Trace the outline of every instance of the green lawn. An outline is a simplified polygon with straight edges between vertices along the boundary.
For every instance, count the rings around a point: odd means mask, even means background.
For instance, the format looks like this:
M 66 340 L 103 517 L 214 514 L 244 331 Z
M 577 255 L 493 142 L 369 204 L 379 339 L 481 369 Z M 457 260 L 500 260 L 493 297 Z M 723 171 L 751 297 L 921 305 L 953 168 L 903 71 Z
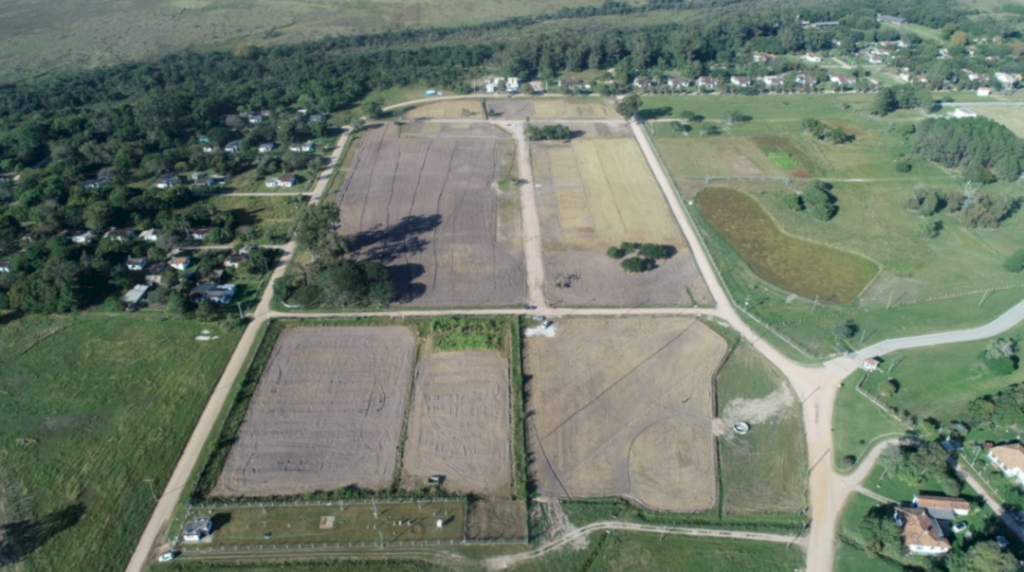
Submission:
M 943 422 L 959 418 L 970 400 L 991 393 L 1020 380 L 1019 372 L 1006 376 L 994 375 L 979 361 L 979 354 L 983 352 L 988 340 L 897 352 L 886 357 L 881 370 L 868 376 L 862 387 L 865 392 L 879 400 L 883 405 L 909 411 L 920 419 L 933 417 Z M 860 457 L 865 447 L 876 440 L 902 432 L 906 429 L 853 388 L 863 376 L 863 372 L 856 372 L 844 381 L 836 399 L 833 424 L 834 453 L 836 461 L 847 455 Z M 1024 335 L 1024 325 L 1018 325 L 1003 336 L 1019 338 Z M 899 389 L 894 395 L 887 381 L 890 376 L 898 381 Z
M 779 412 L 763 423 L 753 423 L 751 432 L 744 436 L 730 434 L 718 440 L 721 469 L 723 512 L 728 515 L 742 515 L 766 513 L 797 512 L 806 507 L 806 445 L 800 407 L 784 376 L 758 352 L 746 343 L 741 343 L 733 351 L 716 376 L 716 388 L 719 416 L 740 404 L 740 400 L 755 400 L 783 394 L 789 397 L 789 404 L 780 404 Z
M 900 564 L 886 558 L 870 555 L 864 550 L 841 540 L 837 545 L 834 572 L 904 572 L 904 567 Z
M 963 185 L 933 164 L 910 157 L 911 173 L 896 173 L 893 166 L 910 148 L 910 141 L 889 131 L 891 124 L 920 121 L 920 113 L 900 112 L 881 118 L 869 114 L 870 95 L 854 94 L 821 96 L 797 95 L 756 99 L 737 96 L 699 98 L 647 97 L 645 107 L 669 107 L 673 116 L 686 109 L 719 121 L 734 109 L 752 117 L 751 121 L 730 125 L 728 136 L 698 138 L 654 137 L 655 143 L 684 198 L 691 202 L 705 186 L 725 186 L 748 193 L 756 199 L 783 233 L 866 257 L 879 265 L 880 273 L 854 303 L 823 305 L 786 280 L 779 287 L 764 279 L 765 256 L 749 256 L 751 264 L 763 266 L 758 274 L 727 248 L 709 244 L 733 297 L 812 355 L 824 356 L 838 349 L 831 330 L 838 324 L 853 319 L 860 333 L 846 344 L 854 348 L 892 337 L 975 326 L 990 321 L 1024 297 L 1024 278 L 1001 269 L 1001 263 L 1024 242 L 1024 216 L 1014 215 L 995 230 L 967 230 L 949 212 L 941 211 L 931 219 L 942 225 L 937 238 L 929 238 L 919 231 L 924 218 L 905 208 L 917 185 L 940 192 L 963 191 Z M 825 223 L 784 207 L 779 197 L 803 187 L 799 179 L 782 180 L 786 176 L 796 177 L 801 172 L 832 182 L 838 211 L 833 219 Z M 852 143 L 837 145 L 815 141 L 800 131 L 800 121 L 809 116 L 843 128 L 857 137 Z M 985 187 L 985 192 L 1012 196 L 1020 191 L 1017 184 L 999 183 Z M 706 180 L 718 176 L 768 177 L 760 180 Z
M 247 228 L 255 230 L 257 244 L 283 244 L 289 240 L 292 228 L 292 221 L 303 199 L 299 197 L 244 197 L 218 196 L 207 199 L 218 211 L 229 211 L 234 215 L 236 223 L 236 234 L 243 235 Z
M 138 315 L 81 315 L 75 316 L 26 316 L 5 325 L 0 331 L 0 436 L 0 476 L 6 520 L 39 524 L 19 542 L 27 552 L 24 570 L 122 570 L 155 504 L 154 494 L 160 494 L 209 395 L 240 335 L 240 330 L 219 333 L 211 324 L 149 318 Z M 205 343 L 193 340 L 206 327 L 221 337 Z
M 798 548 L 778 544 L 706 538 L 691 538 L 678 536 L 619 532 L 591 534 L 587 548 L 580 550 L 567 548 L 540 559 L 530 561 L 510 569 L 516 572 L 584 571 L 591 572 L 664 572 L 684 570 L 707 572 L 790 572 L 803 567 L 805 554 Z

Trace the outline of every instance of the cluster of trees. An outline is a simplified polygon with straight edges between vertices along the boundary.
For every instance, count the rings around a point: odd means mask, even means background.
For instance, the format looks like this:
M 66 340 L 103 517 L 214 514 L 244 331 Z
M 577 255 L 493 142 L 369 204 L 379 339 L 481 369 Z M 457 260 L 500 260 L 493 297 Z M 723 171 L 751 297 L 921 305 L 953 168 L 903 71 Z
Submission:
M 827 141 L 836 144 L 842 144 L 853 140 L 853 136 L 845 132 L 842 128 L 828 125 L 815 118 L 807 118 L 802 121 L 802 129 L 819 140 Z
M 838 211 L 835 198 L 830 192 L 833 186 L 823 181 L 814 181 L 812 185 L 800 194 L 785 192 L 780 197 L 780 202 L 784 208 L 794 211 L 806 211 L 814 218 L 821 221 L 827 221 L 832 219 Z
M 1021 160 L 1024 155 L 1024 142 L 1006 127 L 990 119 L 977 117 L 954 120 L 929 118 L 918 126 L 914 142 L 915 152 L 928 159 L 948 167 L 964 169 L 964 175 L 969 181 L 988 183 L 995 179 L 1012 181 L 1018 178 L 1021 168 Z
M 968 404 L 967 415 L 970 421 L 974 423 L 991 423 L 1001 427 L 1024 426 L 1024 385 L 1018 383 L 1010 386 L 993 395 L 987 395 L 973 400 Z
M 993 374 L 1000 375 L 1010 375 L 1017 367 L 1019 362 L 1017 342 L 1014 338 L 999 338 L 990 342 L 980 356 L 983 362 Z
M 274 285 L 276 298 L 305 307 L 323 306 L 330 307 L 361 306 L 386 306 L 395 299 L 396 288 L 390 272 L 386 266 L 376 261 L 359 261 L 348 259 L 349 243 L 337 233 L 339 209 L 336 203 L 326 202 L 304 207 L 297 217 L 295 236 L 297 244 L 312 255 L 313 260 L 306 264 L 298 264 L 299 271 L 276 281 Z
M 885 87 L 878 90 L 872 102 L 871 113 L 877 115 L 883 116 L 900 109 L 910 109 L 930 107 L 934 105 L 931 92 L 927 88 L 916 86 L 912 84 L 902 84 L 897 86 Z
M 572 138 L 572 131 L 564 125 L 559 124 L 553 125 L 547 125 L 539 127 L 532 124 L 527 124 L 526 129 L 527 138 L 532 141 L 549 140 L 568 140 Z
M 637 243 L 624 242 L 617 246 L 608 247 L 607 254 L 610 258 L 621 260 L 621 266 L 626 273 L 639 273 L 649 271 L 657 268 L 657 261 L 671 258 L 675 253 L 675 248 L 669 245 L 660 245 L 648 243 L 641 244 Z
M 962 486 L 954 471 L 947 462 L 948 453 L 936 442 L 924 442 L 912 447 L 890 447 L 880 456 L 879 463 L 885 468 L 886 473 L 912 487 L 919 487 L 931 481 L 939 482 L 945 495 L 955 497 L 960 495 Z

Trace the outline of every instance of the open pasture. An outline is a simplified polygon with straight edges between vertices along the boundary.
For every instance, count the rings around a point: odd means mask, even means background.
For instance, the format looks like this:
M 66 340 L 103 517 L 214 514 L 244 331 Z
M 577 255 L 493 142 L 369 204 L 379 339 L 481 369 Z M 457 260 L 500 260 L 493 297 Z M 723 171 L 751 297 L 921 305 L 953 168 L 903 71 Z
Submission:
M 756 177 L 781 177 L 786 174 L 772 163 L 771 159 L 760 151 L 754 141 L 741 137 L 707 137 L 699 138 L 692 135 L 688 137 L 657 138 L 657 146 L 671 174 L 676 177 L 705 177 L 709 176 Z
M 494 119 L 526 119 L 537 120 L 578 119 L 621 119 L 614 107 L 614 101 L 610 99 L 588 98 L 551 98 L 535 99 L 511 98 L 509 99 L 490 99 L 485 101 L 489 116 Z
M 1024 105 L 1018 105 L 1014 106 L 968 106 L 968 108 L 975 112 L 980 116 L 989 118 L 1004 125 L 1020 137 L 1024 137 Z
M 422 489 L 430 476 L 444 475 L 444 490 L 453 492 L 509 498 L 511 481 L 509 364 L 507 358 L 501 351 L 487 350 L 439 351 L 435 349 L 419 360 L 415 381 L 403 462 L 403 486 L 409 489 Z
M 219 479 L 213 496 L 255 496 L 288 495 L 353 486 L 371 490 L 389 487 L 393 481 L 398 446 L 412 370 L 415 341 L 413 331 L 403 327 L 299 327 L 286 329 L 279 337 L 257 387 Z
M 728 350 L 725 340 L 698 321 L 690 319 L 624 318 L 620 319 L 560 319 L 554 338 L 539 336 L 527 339 L 524 355 L 525 372 L 528 376 L 528 420 L 536 483 L 540 494 L 561 497 L 622 496 L 653 509 L 683 512 L 706 510 L 717 500 L 716 467 L 712 429 L 713 403 L 711 378 Z
M 457 100 L 445 100 L 428 103 L 408 110 L 403 114 L 403 118 L 408 120 L 425 119 L 485 119 L 482 100 L 468 99 L 459 99 Z
M 397 502 L 377 501 L 338 501 L 320 504 L 305 504 L 269 506 L 234 506 L 192 509 L 191 518 L 211 518 L 216 528 L 209 546 L 263 547 L 317 543 L 361 543 L 400 542 L 450 540 L 461 541 L 464 537 L 466 515 L 465 502 L 454 499 L 449 501 L 430 500 Z M 442 520 L 442 528 L 437 528 L 436 521 Z M 195 548 L 206 548 L 205 543 Z
M 83 312 L 75 314 L 47 315 L 31 314 L 15 319 L 7 313 L 0 328 L 0 453 L 0 560 L 3 570 L 123 570 L 167 480 L 242 331 L 226 331 L 190 320 L 152 319 L 142 314 Z M 218 338 L 204 342 L 195 339 L 207 327 Z
M 726 188 L 707 188 L 699 194 L 696 201 L 699 212 L 708 222 L 739 254 L 758 275 L 776 286 L 805 298 L 834 303 L 849 303 L 856 299 L 878 272 L 878 267 L 869 260 L 819 244 L 796 238 L 783 233 L 755 199 L 741 192 Z
M 498 181 L 510 176 L 515 154 L 514 144 L 504 132 L 487 124 L 468 125 L 463 136 L 448 128 L 435 137 L 421 135 L 399 137 L 399 127 L 389 124 L 372 127 L 363 134 L 353 167 L 336 198 L 341 210 L 339 233 L 350 237 L 357 257 L 377 260 L 389 266 L 397 283 L 399 302 L 427 306 L 505 306 L 523 303 L 526 294 L 518 190 L 500 191 Z
M 545 292 L 548 299 L 567 304 L 632 306 L 641 305 L 688 305 L 694 303 L 685 289 L 702 287 L 702 282 L 689 250 L 635 141 L 624 138 L 595 138 L 581 137 L 568 142 L 532 143 L 531 150 L 538 209 L 542 229 L 546 281 Z M 624 274 L 618 262 L 605 256 L 607 248 L 625 241 L 670 245 L 679 251 L 672 258 L 659 262 L 660 267 L 654 271 L 637 274 Z M 570 287 L 558 288 L 558 284 L 567 281 Z

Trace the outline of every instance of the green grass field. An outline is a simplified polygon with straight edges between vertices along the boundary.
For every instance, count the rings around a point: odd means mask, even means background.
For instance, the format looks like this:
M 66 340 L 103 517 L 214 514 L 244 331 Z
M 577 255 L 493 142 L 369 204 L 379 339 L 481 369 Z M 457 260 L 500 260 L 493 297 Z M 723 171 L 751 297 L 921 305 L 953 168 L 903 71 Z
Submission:
M 24 570 L 122 570 L 172 470 L 210 392 L 235 345 L 241 331 L 217 332 L 219 339 L 202 343 L 193 339 L 204 328 L 213 329 L 209 324 L 121 315 L 83 314 L 76 316 L 27 316 L 2 326 L 0 338 L 0 444 L 3 520 L 38 524 L 38 528 L 23 528 Z
M 771 218 L 755 199 L 743 193 L 727 188 L 707 188 L 697 196 L 697 207 L 701 214 L 753 269 L 761 277 L 784 290 L 795 293 L 807 299 L 818 299 L 823 302 L 849 303 L 856 299 L 878 272 L 878 267 L 867 259 L 806 240 L 797 239 L 781 232 Z M 820 225 L 828 224 L 815 221 Z
M 751 432 L 744 436 L 730 435 L 718 440 L 720 460 L 723 512 L 727 515 L 742 515 L 786 512 L 795 513 L 806 507 L 806 445 L 800 408 L 784 376 L 759 353 L 746 343 L 741 343 L 733 351 L 716 376 L 716 392 L 719 416 L 742 403 L 758 400 L 762 405 L 752 407 L 763 412 L 771 401 L 778 411 L 763 423 L 754 423 Z M 789 397 L 788 404 L 774 401 L 780 393 Z
M 871 555 L 862 549 L 841 540 L 837 545 L 836 552 L 836 559 L 834 567 L 834 572 L 904 572 L 904 567 L 900 564 L 888 559 Z
M 779 544 L 647 534 L 613 532 L 608 534 L 597 533 L 590 536 L 587 548 L 579 551 L 567 548 L 540 559 L 527 562 L 510 569 L 516 572 L 584 571 L 589 572 L 630 572 L 640 570 L 652 572 L 665 572 L 681 570 L 699 570 L 703 572 L 790 572 L 803 566 L 805 556 L 800 549 Z
M 234 215 L 236 223 L 236 234 L 244 234 L 246 226 L 256 231 L 256 244 L 283 244 L 290 238 L 293 218 L 304 200 L 300 197 L 233 197 L 228 195 L 208 198 L 209 203 L 220 211 L 229 211 Z
M 880 371 L 869 376 L 862 386 L 862 390 L 878 399 L 883 405 L 909 411 L 921 419 L 932 417 L 944 422 L 959 418 L 970 400 L 996 391 L 1020 379 L 1019 371 L 1007 376 L 993 375 L 981 362 L 978 355 L 984 351 L 988 341 L 984 340 L 893 353 L 887 356 Z M 864 373 L 858 371 L 846 379 L 836 398 L 833 426 L 834 451 L 836 461 L 849 454 L 859 457 L 866 445 L 883 436 L 906 431 L 903 426 L 853 389 Z M 1024 335 L 1024 325 L 1018 325 L 1002 336 L 1019 338 Z M 890 376 L 898 381 L 899 391 L 894 395 L 887 381 Z
M 216 527 L 210 546 L 246 546 L 319 543 L 384 542 L 404 542 L 446 540 L 462 541 L 465 536 L 466 505 L 461 499 L 448 502 L 431 501 L 394 503 L 382 501 L 374 505 L 368 502 L 348 502 L 336 501 L 329 506 L 307 506 L 245 507 L 198 509 L 192 511 L 191 518 L 201 517 L 213 519 Z M 321 529 L 321 518 L 334 517 L 333 525 Z M 442 527 L 437 529 L 436 520 L 442 520 Z M 207 545 L 196 545 L 200 549 Z

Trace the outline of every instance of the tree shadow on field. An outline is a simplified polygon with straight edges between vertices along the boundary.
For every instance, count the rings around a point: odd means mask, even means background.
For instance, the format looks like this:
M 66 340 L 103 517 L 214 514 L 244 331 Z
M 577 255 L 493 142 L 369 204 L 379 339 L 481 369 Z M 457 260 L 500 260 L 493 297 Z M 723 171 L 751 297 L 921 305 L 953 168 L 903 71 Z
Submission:
M 350 237 L 350 244 L 353 251 L 359 251 L 366 258 L 387 264 L 397 259 L 400 255 L 411 254 L 422 252 L 429 243 L 419 236 L 428 233 L 439 227 L 443 219 L 439 213 L 431 215 L 411 215 L 405 217 L 395 225 L 385 228 L 378 226 L 356 234 Z
M 390 274 L 391 281 L 395 289 L 395 301 L 402 303 L 406 303 L 421 297 L 426 291 L 426 285 L 412 282 L 425 273 L 424 265 L 419 264 L 403 264 L 388 267 Z
M 37 520 L 24 520 L 10 523 L 0 526 L 0 567 L 16 564 L 41 547 L 58 534 L 76 525 L 85 513 L 85 506 L 79 502 L 60 510 L 52 512 Z
M 644 120 L 655 119 L 665 117 L 671 115 L 672 111 L 672 107 L 660 107 L 658 108 L 651 108 L 639 110 L 636 114 L 639 119 Z
M 217 513 L 212 516 L 211 519 L 214 531 L 220 530 L 231 522 L 233 516 L 229 513 Z

